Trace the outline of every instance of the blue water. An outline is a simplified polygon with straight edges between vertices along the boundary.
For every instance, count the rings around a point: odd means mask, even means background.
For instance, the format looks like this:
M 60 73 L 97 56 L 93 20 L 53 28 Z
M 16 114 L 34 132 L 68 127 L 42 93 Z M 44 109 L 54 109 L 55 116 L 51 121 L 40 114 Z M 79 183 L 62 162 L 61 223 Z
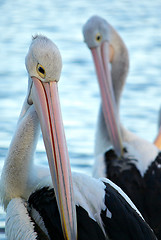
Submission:
M 24 63 L 24 59 L 28 49 L 31 40 L 31 36 L 37 33 L 45 34 L 55 42 L 59 48 L 61 52 L 63 60 L 63 68 L 59 88 L 62 111 L 70 157 L 72 169 L 90 174 L 93 161 L 93 156 L 94 136 L 98 109 L 100 101 L 99 90 L 92 60 L 90 53 L 83 41 L 82 32 L 82 26 L 91 15 L 96 14 L 105 18 L 117 29 L 124 40 L 129 51 L 130 59 L 130 68 L 129 73 L 121 102 L 121 120 L 128 129 L 145 138 L 152 142 L 157 132 L 157 126 L 158 110 L 160 106 L 161 78 L 161 16 L 160 12 L 161 6 L 161 0 L 152 1 L 148 0 L 136 1 L 124 0 L 120 1 L 116 0 L 81 0 L 77 1 L 73 0 L 66 1 L 62 0 L 47 0 L 43 1 L 35 0 L 19 0 L 15 1 L 11 0 L 6 1 L 2 0 L 0 2 L 0 110 L 0 171 L 1 171 L 8 147 L 13 134 L 23 101 L 25 97 L 27 86 L 27 76 Z M 41 137 L 37 148 L 36 159 L 38 163 L 46 164 L 46 157 L 42 137 Z M 0 228 L 4 226 L 5 213 L 0 207 Z M 4 235 L 0 234 L 0 239 L 4 239 Z

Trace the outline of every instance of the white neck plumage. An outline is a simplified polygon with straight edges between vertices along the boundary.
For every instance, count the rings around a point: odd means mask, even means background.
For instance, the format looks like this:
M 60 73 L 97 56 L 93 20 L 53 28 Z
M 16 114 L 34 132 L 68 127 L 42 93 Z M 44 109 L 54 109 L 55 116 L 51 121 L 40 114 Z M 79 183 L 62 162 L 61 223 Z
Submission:
M 11 142 L 6 159 L 4 165 L 1 177 L 0 187 L 2 202 L 6 209 L 8 203 L 12 198 L 16 197 L 27 196 L 28 194 L 27 190 L 30 191 L 30 173 L 33 166 L 33 157 L 35 150 L 38 138 L 40 126 L 39 128 L 39 120 L 36 112 L 34 106 L 30 106 L 25 99 L 23 106 L 18 122 L 16 130 Z

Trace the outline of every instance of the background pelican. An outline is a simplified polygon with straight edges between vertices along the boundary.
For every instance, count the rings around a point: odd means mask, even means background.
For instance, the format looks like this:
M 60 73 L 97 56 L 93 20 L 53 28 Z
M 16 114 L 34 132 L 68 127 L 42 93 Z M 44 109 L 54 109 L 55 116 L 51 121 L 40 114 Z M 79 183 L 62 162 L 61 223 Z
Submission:
M 129 66 L 128 52 L 124 42 L 112 26 L 99 16 L 92 16 L 86 23 L 83 28 L 84 39 L 92 53 L 100 88 L 102 101 L 99 113 L 95 143 L 95 157 L 94 176 L 98 177 L 105 176 L 112 180 L 124 190 L 136 205 L 155 232 L 159 239 L 161 239 L 161 181 L 160 183 L 161 175 L 161 155 L 158 148 L 153 144 L 144 139 L 143 139 L 124 128 L 120 122 L 119 111 L 120 98 L 127 74 Z M 111 67 L 110 69 L 109 63 L 111 63 Z
M 36 144 L 39 121 L 43 132 L 44 142 L 48 144 L 46 147 L 49 160 L 50 154 L 48 145 L 54 144 L 55 160 L 61 152 L 59 161 L 54 161 L 57 168 L 55 172 L 58 173 L 58 170 L 63 168 L 64 184 L 66 185 L 66 178 L 71 184 L 70 167 L 68 160 L 64 170 L 64 161 L 68 156 L 64 135 L 58 96 L 57 89 L 57 81 L 60 75 L 61 65 L 60 55 L 57 49 L 50 40 L 42 36 L 38 36 L 33 39 L 26 60 L 26 64 L 29 74 L 29 84 L 27 97 L 23 106 L 18 123 L 17 130 L 13 139 L 7 156 L 2 174 L 1 183 L 1 197 L 5 208 L 7 207 L 6 225 L 7 235 L 10 240 L 15 239 L 31 239 L 63 239 L 77 240 L 75 227 L 72 232 L 72 221 L 70 224 L 70 231 L 64 232 L 63 224 L 68 227 L 68 221 L 66 224 L 66 217 L 68 219 L 65 210 L 71 210 L 68 206 L 61 206 L 61 200 L 64 201 L 64 195 L 59 197 L 56 202 L 55 194 L 59 189 L 59 194 L 63 195 L 63 190 L 67 189 L 66 186 L 61 190 L 50 177 L 46 177 L 47 173 L 36 167 L 31 164 Z M 151 240 L 156 238 L 153 232 L 143 219 L 139 212 L 129 198 L 117 186 L 107 179 L 100 179 L 98 180 L 80 173 L 73 173 L 74 202 L 73 213 L 75 204 L 77 205 L 77 219 L 74 226 L 78 223 L 78 239 L 93 239 L 98 240 L 109 239 L 126 239 Z M 45 135 L 44 130 L 48 130 L 48 124 L 41 125 L 44 119 L 48 118 L 48 114 L 51 119 L 50 123 L 53 131 L 55 125 L 56 134 L 53 132 L 52 139 Z M 59 212 L 59 208 L 64 210 L 64 221 L 60 221 Z M 48 110 L 52 108 L 53 114 L 48 111 L 45 116 L 41 114 L 44 107 Z M 68 196 L 69 190 L 66 193 L 66 199 L 71 203 L 73 198 Z M 46 105 L 43 100 L 50 97 L 51 96 Z M 46 96 L 39 90 L 46 90 Z M 53 169 L 51 165 L 51 173 L 53 173 Z M 52 188 L 54 183 L 55 190 Z M 74 220 L 73 214 L 71 220 Z M 63 165 L 60 169 L 59 165 Z

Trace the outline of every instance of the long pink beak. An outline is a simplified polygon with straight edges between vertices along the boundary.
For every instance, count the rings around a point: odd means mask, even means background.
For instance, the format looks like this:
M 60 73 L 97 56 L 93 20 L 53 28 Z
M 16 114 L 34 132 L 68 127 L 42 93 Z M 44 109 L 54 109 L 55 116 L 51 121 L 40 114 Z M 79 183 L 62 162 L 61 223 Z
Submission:
M 76 211 L 73 193 L 73 189 L 71 171 L 68 153 L 63 124 L 62 119 L 58 91 L 57 86 L 57 82 L 43 82 L 36 78 L 37 77 L 32 77 L 33 83 L 32 92 L 32 96 L 33 102 L 39 118 L 41 127 L 46 150 L 49 163 L 50 170 L 53 184 L 59 209 L 64 237 L 65 239 L 72 240 L 77 240 L 77 226 Z
M 111 74 L 109 68 L 109 45 L 107 41 L 103 42 L 101 46 L 96 48 L 91 48 L 91 50 L 93 57 L 96 70 L 97 76 L 99 83 L 102 100 L 102 104 L 105 121 L 109 136 L 116 153 L 119 157 L 121 156 L 123 152 L 123 148 L 122 144 L 120 131 L 118 122 L 118 118 L 116 108 L 116 104 L 112 85 Z

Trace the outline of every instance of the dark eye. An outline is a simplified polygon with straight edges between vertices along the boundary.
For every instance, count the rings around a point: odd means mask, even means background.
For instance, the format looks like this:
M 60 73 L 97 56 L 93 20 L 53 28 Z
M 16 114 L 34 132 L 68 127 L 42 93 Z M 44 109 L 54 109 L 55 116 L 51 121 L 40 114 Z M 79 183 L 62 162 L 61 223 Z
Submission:
M 37 67 L 37 71 L 39 75 L 41 78 L 45 78 L 46 77 L 46 73 L 44 67 L 40 64 L 38 62 Z
M 39 66 L 38 71 L 43 74 L 45 73 L 45 70 L 41 67 L 40 68 Z
M 97 33 L 95 38 L 97 42 L 100 42 L 102 38 L 101 34 L 99 33 Z

